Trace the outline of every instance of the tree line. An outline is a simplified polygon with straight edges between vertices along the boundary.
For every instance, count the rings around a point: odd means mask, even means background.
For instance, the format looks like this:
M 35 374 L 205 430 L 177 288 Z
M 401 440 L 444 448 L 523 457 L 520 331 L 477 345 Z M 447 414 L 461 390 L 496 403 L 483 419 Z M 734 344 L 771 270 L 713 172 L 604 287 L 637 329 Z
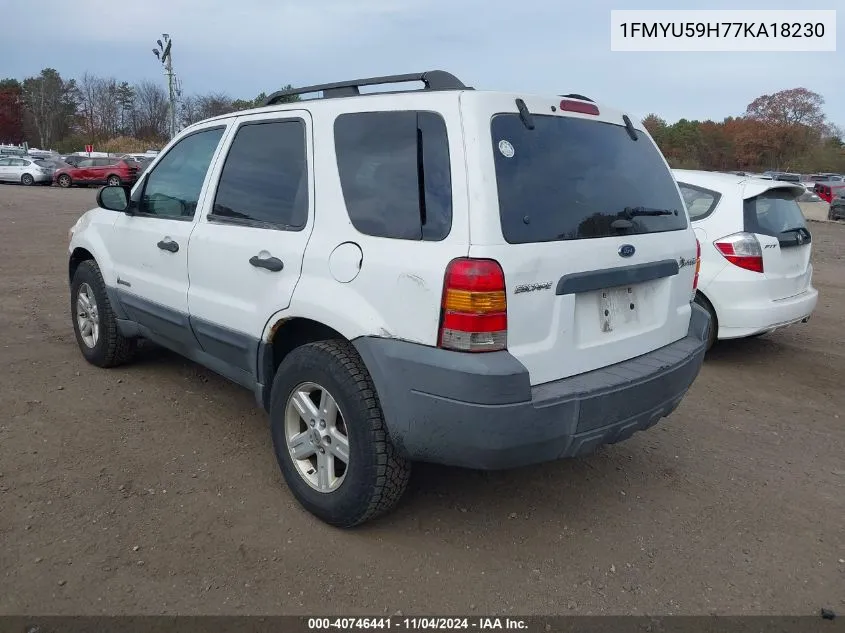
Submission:
M 676 168 L 699 169 L 726 171 L 758 171 L 773 170 L 803 173 L 820 172 L 845 172 L 845 148 L 842 131 L 830 122 L 823 111 L 824 99 L 818 94 L 804 88 L 796 88 L 758 97 L 749 104 L 742 116 L 726 118 L 720 122 L 682 119 L 670 125 L 656 114 L 649 114 L 643 122 L 671 165 Z
M 142 151 L 151 146 L 159 146 L 167 141 L 169 126 L 169 104 L 168 93 L 164 85 L 148 80 L 133 83 L 87 73 L 78 78 L 64 79 L 56 69 L 46 68 L 37 75 L 20 81 L 14 78 L 0 79 L 0 143 L 19 144 L 26 141 L 30 146 L 62 152 L 78 151 L 88 144 L 93 144 L 98 151 Z M 178 100 L 177 119 L 183 127 L 207 118 L 262 105 L 267 95 L 262 93 L 251 99 L 235 99 L 222 92 L 190 95 Z M 299 97 L 290 97 L 281 101 L 296 101 Z
M 0 80 L 0 144 L 28 142 L 31 146 L 63 152 L 78 151 L 88 143 L 106 151 L 142 151 L 150 146 L 160 146 L 167 140 L 169 116 L 168 95 L 163 84 L 145 80 L 134 84 L 88 73 L 77 79 L 64 79 L 56 69 L 46 68 L 36 76 L 18 80 L 13 78 Z M 804 172 L 824 171 L 845 172 L 845 149 L 842 132 L 829 122 L 823 110 L 824 100 L 820 95 L 804 88 L 796 88 L 758 97 L 749 104 L 741 116 L 725 118 L 722 122 L 681 119 L 671 125 L 654 113 L 649 115 L 643 121 L 671 165 L 677 168 L 760 171 L 773 170 Z M 177 115 L 180 125 L 185 126 L 210 117 L 260 106 L 268 96 L 262 93 L 251 99 L 233 98 L 224 92 L 189 95 L 180 99 Z M 297 96 L 285 100 L 296 101 Z

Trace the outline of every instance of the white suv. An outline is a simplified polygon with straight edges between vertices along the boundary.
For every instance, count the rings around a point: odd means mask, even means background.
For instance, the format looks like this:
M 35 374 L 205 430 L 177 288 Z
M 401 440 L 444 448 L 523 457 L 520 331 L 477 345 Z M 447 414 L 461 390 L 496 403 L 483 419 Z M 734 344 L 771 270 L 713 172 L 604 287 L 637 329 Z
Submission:
M 81 351 L 89 362 L 106 368 L 128 360 L 139 337 L 161 344 L 251 389 L 270 416 L 275 453 L 287 482 L 300 503 L 324 521 L 343 527 L 359 524 L 394 506 L 406 488 L 412 460 L 486 469 L 507 468 L 584 454 L 651 426 L 675 409 L 700 370 L 709 324 L 707 313 L 691 302 L 697 278 L 697 244 L 680 192 L 662 155 L 639 121 L 578 95 L 540 96 L 474 91 L 446 72 L 432 72 L 307 87 L 270 96 L 265 107 L 222 116 L 190 126 L 169 143 L 133 188 L 105 187 L 98 193 L 98 208 L 85 213 L 71 230 L 69 266 L 73 323 Z M 425 84 L 421 90 L 359 94 L 359 86 L 413 81 Z M 319 93 L 323 98 L 278 104 L 296 94 Z

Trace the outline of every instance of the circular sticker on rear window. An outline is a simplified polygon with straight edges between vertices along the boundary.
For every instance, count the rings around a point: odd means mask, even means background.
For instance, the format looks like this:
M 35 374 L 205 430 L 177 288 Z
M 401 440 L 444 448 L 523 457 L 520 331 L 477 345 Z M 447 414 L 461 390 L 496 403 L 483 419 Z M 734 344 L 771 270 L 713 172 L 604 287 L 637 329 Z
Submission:
M 499 150 L 502 155 L 507 158 L 511 158 L 514 156 L 515 152 L 514 148 L 512 144 L 506 140 L 501 140 L 498 145 Z

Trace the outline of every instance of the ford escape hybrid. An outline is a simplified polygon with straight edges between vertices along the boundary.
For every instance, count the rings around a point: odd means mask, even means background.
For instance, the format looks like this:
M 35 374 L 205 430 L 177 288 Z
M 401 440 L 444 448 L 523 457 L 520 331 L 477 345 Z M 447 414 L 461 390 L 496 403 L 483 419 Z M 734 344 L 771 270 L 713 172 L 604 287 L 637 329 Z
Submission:
M 698 247 L 680 192 L 665 161 L 643 126 L 622 112 L 577 95 L 530 95 L 472 90 L 447 72 L 431 72 L 315 86 L 273 94 L 264 107 L 217 117 L 188 127 L 162 151 L 133 187 L 105 187 L 98 192 L 98 207 L 84 214 L 70 231 L 69 262 L 72 320 L 81 353 L 93 364 L 106 368 L 128 361 L 141 337 L 165 346 L 253 390 L 270 417 L 272 441 L 284 478 L 303 506 L 328 523 L 349 528 L 390 509 L 404 492 L 413 460 L 484 469 L 507 468 L 581 455 L 650 427 L 675 409 L 700 370 L 709 326 L 708 314 L 692 302 L 698 274 Z M 359 94 L 360 86 L 417 81 L 420 90 Z M 316 94 L 318 98 L 286 104 L 276 103 L 290 94 Z

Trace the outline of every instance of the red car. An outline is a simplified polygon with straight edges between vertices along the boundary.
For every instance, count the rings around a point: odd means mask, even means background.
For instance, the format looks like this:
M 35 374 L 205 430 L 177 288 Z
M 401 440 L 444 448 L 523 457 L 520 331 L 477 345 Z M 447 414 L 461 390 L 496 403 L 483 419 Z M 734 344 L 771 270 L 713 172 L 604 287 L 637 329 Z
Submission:
M 136 181 L 140 172 L 140 165 L 134 161 L 115 158 L 86 158 L 78 163 L 76 167 L 68 167 L 56 170 L 53 176 L 53 182 L 65 188 L 75 185 L 120 185 L 124 184 L 131 185 Z
M 834 198 L 842 192 L 845 191 L 845 182 L 817 182 L 814 188 L 814 192 L 821 198 L 828 203 L 832 203 L 833 198 Z

